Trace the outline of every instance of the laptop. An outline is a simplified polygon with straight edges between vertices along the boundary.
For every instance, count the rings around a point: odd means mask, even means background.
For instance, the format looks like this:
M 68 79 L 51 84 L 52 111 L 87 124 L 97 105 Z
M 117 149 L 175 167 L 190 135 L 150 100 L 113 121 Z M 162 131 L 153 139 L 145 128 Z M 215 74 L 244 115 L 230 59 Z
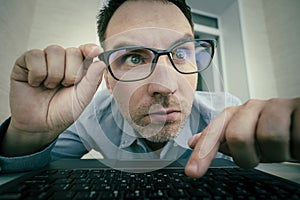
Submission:
M 184 168 L 185 162 L 180 160 L 175 161 L 165 160 L 109 160 L 85 159 L 67 160 L 63 159 L 54 162 L 45 168 L 37 171 L 30 172 L 1 186 L 0 187 L 0 199 L 23 199 L 21 200 L 32 199 L 36 200 L 41 199 L 59 200 L 78 199 L 144 199 L 300 199 L 300 184 L 295 183 L 279 177 L 254 169 L 242 169 L 238 167 L 231 161 L 224 159 L 214 159 L 210 167 L 205 175 L 199 179 L 187 177 L 184 173 Z

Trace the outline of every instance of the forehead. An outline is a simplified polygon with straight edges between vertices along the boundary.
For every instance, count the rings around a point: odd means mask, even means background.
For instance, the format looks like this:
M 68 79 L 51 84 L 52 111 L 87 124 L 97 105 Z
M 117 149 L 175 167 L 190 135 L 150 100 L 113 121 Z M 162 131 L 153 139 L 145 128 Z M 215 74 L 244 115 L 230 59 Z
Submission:
M 118 8 L 112 17 L 107 27 L 106 36 L 105 47 L 109 49 L 118 43 L 129 43 L 133 45 L 145 45 L 160 48 L 156 45 L 169 45 L 166 43 L 171 43 L 175 40 L 184 36 L 185 35 L 189 35 L 193 36 L 193 31 L 188 21 L 185 16 L 177 6 L 172 3 L 164 3 L 160 1 L 148 0 L 140 0 L 136 1 L 127 1 Z

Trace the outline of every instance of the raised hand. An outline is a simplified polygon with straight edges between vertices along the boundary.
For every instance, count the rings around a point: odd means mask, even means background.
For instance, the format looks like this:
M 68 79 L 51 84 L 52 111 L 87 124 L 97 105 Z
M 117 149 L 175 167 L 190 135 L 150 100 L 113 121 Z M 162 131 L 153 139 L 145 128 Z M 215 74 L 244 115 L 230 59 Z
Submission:
M 91 44 L 87 44 L 76 48 L 69 48 L 65 49 L 57 45 L 50 46 L 43 50 L 31 50 L 26 52 L 16 61 L 11 74 L 10 103 L 11 107 L 11 122 L 1 147 L 2 154 L 11 156 L 22 155 L 35 152 L 50 143 L 78 117 L 92 98 L 102 80 L 102 76 L 104 69 L 104 63 L 98 61 L 92 62 L 94 57 L 100 54 L 101 50 L 97 45 Z

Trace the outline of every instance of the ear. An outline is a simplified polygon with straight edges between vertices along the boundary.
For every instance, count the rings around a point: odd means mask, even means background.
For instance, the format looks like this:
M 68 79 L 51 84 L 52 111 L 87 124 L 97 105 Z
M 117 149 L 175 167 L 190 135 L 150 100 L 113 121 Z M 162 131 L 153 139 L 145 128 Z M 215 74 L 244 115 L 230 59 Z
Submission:
M 112 94 L 112 89 L 108 79 L 108 72 L 106 69 L 104 72 L 104 77 L 106 85 L 108 91 Z

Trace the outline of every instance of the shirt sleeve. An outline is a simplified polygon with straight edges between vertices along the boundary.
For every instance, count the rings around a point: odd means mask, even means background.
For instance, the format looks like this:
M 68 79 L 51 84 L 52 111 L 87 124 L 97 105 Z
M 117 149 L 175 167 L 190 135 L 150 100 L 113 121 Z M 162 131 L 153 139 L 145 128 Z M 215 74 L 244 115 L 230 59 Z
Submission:
M 52 160 L 56 160 L 64 158 L 73 159 L 79 159 L 91 149 L 83 145 L 82 138 L 78 135 L 76 126 L 73 124 L 66 130 L 62 133 L 60 134 L 54 147 L 52 150 L 51 155 Z
M 33 170 L 41 168 L 45 166 L 51 162 L 51 161 L 63 158 L 81 158 L 86 152 L 87 154 L 87 149 L 83 145 L 78 135 L 74 131 L 72 125 L 70 128 L 61 133 L 59 137 L 53 142 L 49 146 L 42 150 L 33 154 L 23 156 L 11 157 L 0 156 L 0 173 L 4 173 L 19 172 Z M 0 139 L 2 140 L 5 133 L 6 133 L 8 126 L 10 122 L 10 118 L 0 125 Z
M 14 172 L 18 172 L 32 170 L 44 167 L 45 166 L 51 161 L 51 151 L 56 141 L 52 143 L 47 147 L 41 151 L 30 155 L 14 157 L 8 157 L 0 156 L 0 172 L 3 173 Z M 6 121 L 1 124 L 0 129 L 0 143 L 1 143 L 8 128 L 10 121 L 11 118 L 8 118 Z
M 51 160 L 51 151 L 54 146 L 56 141 L 52 143 L 47 147 L 41 151 L 36 153 L 24 156 L 12 157 L 6 157 L 0 156 L 0 172 L 3 173 L 19 172 L 33 170 L 41 168 L 47 165 Z

